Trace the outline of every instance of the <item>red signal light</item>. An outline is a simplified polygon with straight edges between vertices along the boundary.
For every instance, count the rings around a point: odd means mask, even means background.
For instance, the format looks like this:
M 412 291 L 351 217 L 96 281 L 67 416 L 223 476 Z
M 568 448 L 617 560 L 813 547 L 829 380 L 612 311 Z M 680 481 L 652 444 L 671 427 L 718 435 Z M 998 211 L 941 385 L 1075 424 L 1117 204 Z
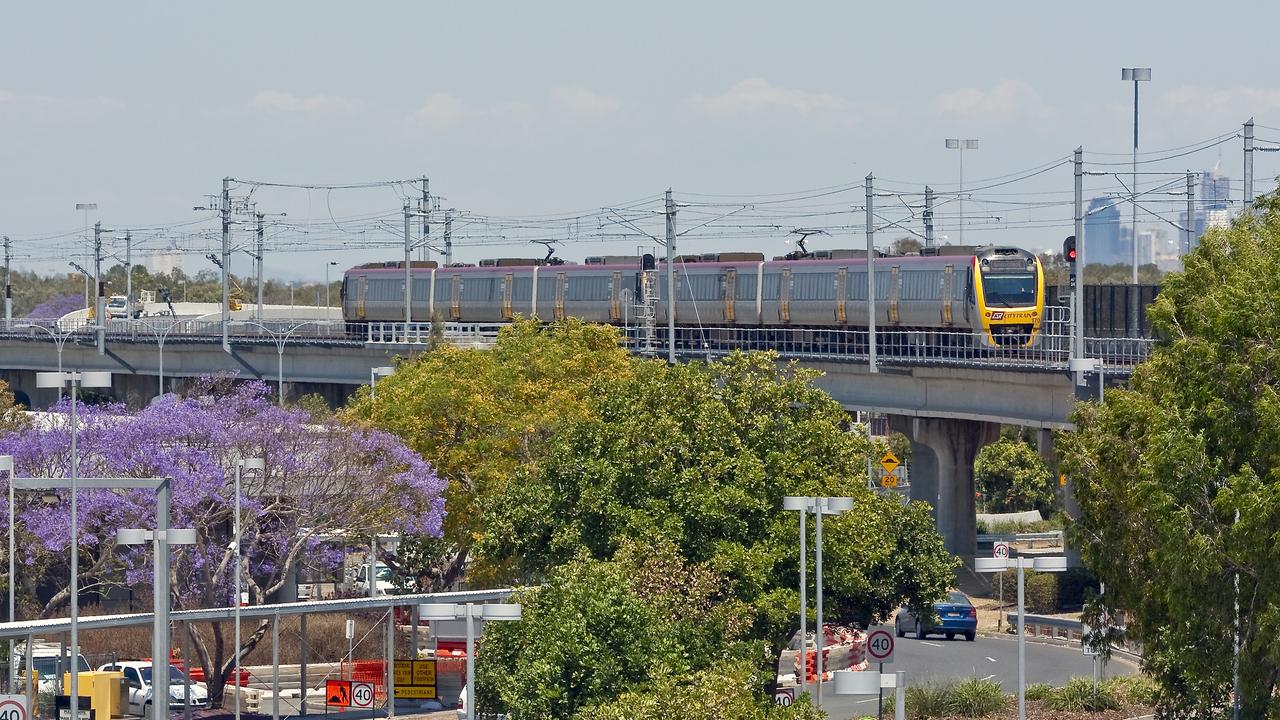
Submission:
M 1071 263 L 1075 263 L 1077 259 L 1076 236 L 1069 236 L 1064 240 L 1063 247 L 1063 256 L 1066 262 Z

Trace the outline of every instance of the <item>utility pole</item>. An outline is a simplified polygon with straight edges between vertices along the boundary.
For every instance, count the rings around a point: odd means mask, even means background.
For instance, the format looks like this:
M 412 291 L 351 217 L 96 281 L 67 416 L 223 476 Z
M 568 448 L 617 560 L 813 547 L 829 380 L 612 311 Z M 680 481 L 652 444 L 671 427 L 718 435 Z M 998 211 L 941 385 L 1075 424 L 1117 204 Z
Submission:
M 422 187 L 421 207 L 422 219 L 422 236 L 423 260 L 430 260 L 429 231 L 430 194 L 429 189 L 429 180 L 425 175 L 421 177 Z
M 12 304 L 11 281 L 10 269 L 11 253 L 11 242 L 9 236 L 3 236 L 4 263 L 5 267 L 4 292 L 4 301 L 6 328 L 11 324 L 12 318 Z
M 106 319 L 104 315 L 104 299 L 103 295 L 104 285 L 101 278 L 101 263 L 102 251 L 101 234 L 102 230 L 100 221 L 96 221 L 94 225 L 94 274 L 95 293 L 94 306 L 98 354 L 105 354 L 105 331 Z
M 671 188 L 665 191 L 665 210 L 667 281 L 668 363 L 674 366 L 676 362 L 675 347 L 676 301 L 675 294 L 675 244 L 676 240 L 675 225 L 675 208 Z
M 453 265 L 452 242 L 451 233 L 452 213 L 453 209 L 451 207 L 445 217 L 444 243 L 445 245 L 445 267 Z
M 222 345 L 224 352 L 231 353 L 228 334 L 228 324 L 230 320 L 229 297 L 230 231 L 230 216 L 231 210 L 229 190 L 230 177 L 224 177 L 222 181 L 221 212 L 222 231 L 221 236 L 221 307 Z
M 256 250 L 255 254 L 256 264 L 256 292 L 257 320 L 262 321 L 264 317 L 263 300 L 264 244 L 264 214 L 257 212 L 255 206 L 256 234 Z
M 876 315 L 875 306 L 875 284 L 874 211 L 873 207 L 874 197 L 873 185 L 875 176 L 869 173 L 865 179 L 865 211 L 867 267 L 867 278 L 868 288 L 867 292 L 868 322 L 868 346 L 869 372 L 877 373 Z
M 411 219 L 411 208 L 407 199 L 403 205 L 404 233 L 404 293 L 403 297 L 405 330 L 406 338 L 409 331 L 409 325 L 412 321 L 411 312 L 411 298 L 412 294 L 411 275 L 411 252 L 412 248 L 410 231 Z
M 1243 212 L 1248 214 L 1251 210 L 1253 199 L 1253 174 L 1254 132 L 1254 121 L 1252 117 L 1244 124 L 1244 166 L 1243 189 Z
M 932 248 L 936 246 L 934 231 L 934 193 L 930 186 L 925 186 L 925 206 L 923 216 L 925 240 L 925 248 Z
M 1184 256 L 1190 253 L 1192 249 L 1193 229 L 1195 225 L 1194 208 L 1195 197 L 1194 174 L 1189 171 L 1186 174 L 1186 214 L 1187 218 L 1184 229 Z
M 1082 313 L 1082 299 L 1085 292 L 1086 253 L 1087 244 L 1083 226 L 1083 146 L 1076 148 L 1073 155 L 1074 179 L 1074 231 L 1077 242 L 1077 256 L 1076 265 L 1078 270 L 1079 280 L 1076 290 L 1073 295 L 1072 319 L 1074 327 L 1074 349 L 1073 356 L 1078 359 L 1084 359 L 1084 319 Z M 1083 370 L 1077 370 L 1075 379 L 1076 385 L 1082 385 L 1084 381 Z
M 133 315 L 132 306 L 132 275 L 131 252 L 131 231 L 126 229 L 125 236 L 126 251 L 125 256 L 126 292 L 125 315 L 126 319 L 132 319 Z

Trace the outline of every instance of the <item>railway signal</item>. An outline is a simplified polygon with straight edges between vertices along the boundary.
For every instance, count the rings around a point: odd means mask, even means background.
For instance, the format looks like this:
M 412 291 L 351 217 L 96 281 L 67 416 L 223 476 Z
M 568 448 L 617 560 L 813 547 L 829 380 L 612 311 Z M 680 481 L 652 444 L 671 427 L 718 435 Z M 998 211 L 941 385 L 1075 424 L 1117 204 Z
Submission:
M 1073 235 L 1066 238 L 1063 244 L 1063 256 L 1066 262 L 1073 264 L 1076 262 L 1077 258 L 1076 237 Z

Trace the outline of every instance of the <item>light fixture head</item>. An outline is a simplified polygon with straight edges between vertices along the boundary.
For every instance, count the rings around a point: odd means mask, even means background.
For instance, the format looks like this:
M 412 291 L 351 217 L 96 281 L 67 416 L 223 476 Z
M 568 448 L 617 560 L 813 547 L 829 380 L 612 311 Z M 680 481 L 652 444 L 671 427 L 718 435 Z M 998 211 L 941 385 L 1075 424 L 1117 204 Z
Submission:
M 195 529 L 189 528 L 172 528 L 166 531 L 166 542 L 170 545 L 194 545 L 197 541 L 197 533 Z
M 463 611 L 463 606 L 456 603 L 427 603 L 419 606 L 420 618 L 428 620 L 451 620 L 458 619 Z
M 79 383 L 81 387 L 91 387 L 96 388 L 111 387 L 112 383 L 112 373 L 104 371 L 83 371 L 79 373 L 80 379 Z
M 247 457 L 239 459 L 238 463 L 239 467 L 244 470 L 265 470 L 265 463 L 263 459 L 259 457 Z
M 1005 558 L 975 558 L 975 572 L 984 573 L 1003 572 L 1009 568 L 1009 561 Z
M 14 467 L 14 459 L 12 455 L 0 455 L 0 472 L 6 471 L 12 474 Z
M 828 497 L 823 499 L 823 512 L 826 514 L 839 514 L 853 510 L 853 497 Z
M 522 606 L 517 603 L 508 603 L 506 604 L 487 604 L 482 606 L 481 611 L 481 617 L 487 621 L 511 621 L 520 620 L 522 616 Z
M 1144 68 L 1122 68 L 1122 80 L 1127 81 L 1150 81 L 1152 76 L 1152 70 L 1149 66 Z
M 36 388 L 60 388 L 65 385 L 67 374 L 62 372 L 36 372 Z
M 395 368 L 392 366 L 379 366 L 372 368 L 372 372 L 379 377 L 385 377 L 395 373 Z
M 1031 568 L 1039 572 L 1064 572 L 1067 568 L 1067 558 L 1064 556 L 1052 556 L 1048 557 L 1035 557 Z
M 834 690 L 837 695 L 877 695 L 881 689 L 881 672 L 870 670 L 868 671 L 839 671 L 833 673 L 834 685 Z
M 807 511 L 811 509 L 813 505 L 813 498 L 808 496 L 785 496 L 783 499 L 783 509 L 791 511 Z
M 154 537 L 152 531 L 141 529 L 118 529 L 116 535 L 117 544 L 124 545 L 134 545 L 143 544 L 152 541 Z

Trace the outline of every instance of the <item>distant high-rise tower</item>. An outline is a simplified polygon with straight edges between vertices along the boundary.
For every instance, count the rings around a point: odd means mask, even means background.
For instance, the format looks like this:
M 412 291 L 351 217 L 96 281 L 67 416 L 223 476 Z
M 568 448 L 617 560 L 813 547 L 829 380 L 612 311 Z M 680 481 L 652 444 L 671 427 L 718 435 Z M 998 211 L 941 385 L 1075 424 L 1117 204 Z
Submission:
M 1231 201 L 1230 196 L 1230 177 L 1222 173 L 1219 162 L 1212 170 L 1202 172 L 1196 190 L 1196 210 L 1193 227 L 1192 249 L 1197 246 L 1206 229 L 1214 227 L 1224 227 L 1229 226 Z M 1188 222 L 1185 213 L 1180 213 L 1180 217 L 1185 226 Z
M 1130 262 L 1130 251 L 1127 243 L 1122 243 L 1119 202 L 1116 198 L 1098 197 L 1090 201 L 1084 222 L 1085 236 L 1085 262 L 1092 264 L 1117 264 Z

